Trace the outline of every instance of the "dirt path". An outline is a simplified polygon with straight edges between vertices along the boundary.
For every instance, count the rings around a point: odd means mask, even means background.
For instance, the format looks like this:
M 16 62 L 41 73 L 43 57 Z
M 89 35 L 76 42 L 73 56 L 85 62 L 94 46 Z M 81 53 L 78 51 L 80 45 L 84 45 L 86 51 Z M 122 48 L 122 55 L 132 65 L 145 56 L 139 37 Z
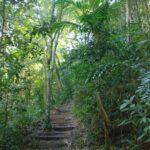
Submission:
M 77 126 L 71 114 L 69 106 L 64 106 L 60 108 L 62 109 L 58 109 L 52 112 L 51 117 L 52 124 L 52 128 L 53 130 L 51 132 L 40 130 L 33 136 L 33 141 L 31 147 L 25 150 L 71 150 L 74 148 L 71 148 L 73 138 L 76 132 L 77 128 Z

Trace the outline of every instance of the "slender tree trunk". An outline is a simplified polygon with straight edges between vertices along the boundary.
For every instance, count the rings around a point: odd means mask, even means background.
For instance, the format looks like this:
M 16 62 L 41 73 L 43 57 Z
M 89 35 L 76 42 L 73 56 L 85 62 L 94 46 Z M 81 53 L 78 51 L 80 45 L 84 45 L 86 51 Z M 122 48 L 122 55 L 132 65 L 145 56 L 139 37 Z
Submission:
M 60 89 L 64 89 L 64 86 L 61 79 L 59 69 L 58 70 L 57 66 L 55 61 L 55 68 L 58 81 L 58 84 Z
M 98 92 L 96 93 L 98 101 L 98 102 L 100 109 L 102 117 L 107 127 L 109 127 L 111 123 L 110 124 L 110 120 L 103 105 L 102 101 Z
M 6 0 L 3 0 L 3 3 L 2 8 L 3 6 L 2 11 L 2 23 L 1 32 L 0 45 L 0 53 L 3 53 L 2 50 L 3 37 L 5 28 L 6 18 L 6 12 L 5 14 L 6 6 Z
M 51 96 L 52 98 L 51 93 L 51 81 L 52 77 L 51 70 L 51 65 L 53 46 L 52 36 L 48 37 L 50 38 L 44 38 L 47 49 L 47 56 L 48 54 L 47 58 L 48 56 L 47 61 L 47 74 L 46 72 L 47 76 L 46 74 L 47 78 L 47 87 L 46 85 L 47 89 L 46 94 L 48 106 L 47 107 L 47 125 L 48 129 L 52 130 L 51 129 L 51 122 L 50 118 L 51 112 Z M 54 22 L 55 6 L 55 0 L 53 0 L 51 11 L 51 15 L 50 18 L 51 16 L 50 22 L 50 26 L 52 27 Z M 50 41 L 50 42 L 47 41 L 51 40 Z
M 62 67 L 58 56 L 57 55 L 56 53 L 56 58 L 59 68 L 62 73 L 63 75 L 64 73 L 63 68 Z
M 6 0 L 3 0 L 2 7 L 2 23 L 0 37 L 0 58 L 2 55 L 2 63 L 0 63 L 0 68 L 3 68 L 4 70 L 5 66 L 5 58 L 3 44 L 3 39 L 5 27 L 6 21 L 6 11 L 5 13 L 6 9 Z M 5 98 L 5 94 L 3 90 L 2 92 L 1 90 L 0 95 L 1 93 L 0 97 L 3 99 L 4 96 Z M 0 79 L 2 84 L 4 79 L 2 78 L 1 78 Z
M 110 138 L 110 134 L 109 129 L 110 131 L 111 123 L 109 117 L 104 107 L 99 93 L 97 92 L 96 94 L 98 102 L 98 105 L 100 109 L 100 113 L 102 114 L 100 114 L 103 120 L 104 129 L 105 143 L 107 147 L 108 145 L 108 150 L 112 150 L 111 146 L 110 142 L 111 144 Z
M 52 93 L 52 87 L 51 89 L 52 83 L 52 73 L 51 66 L 53 54 L 53 39 L 51 34 L 50 36 L 44 37 L 43 37 L 45 42 L 46 48 L 45 56 L 46 60 L 45 62 L 45 59 L 43 63 L 45 76 L 44 83 L 45 81 L 44 92 L 44 99 L 46 99 L 47 103 L 47 120 L 46 125 L 48 130 L 49 128 L 51 131 L 51 119 L 50 121 L 51 109 Z M 55 20 L 55 0 L 52 1 L 52 6 L 50 16 L 51 17 L 50 22 L 50 26 L 52 27 Z M 41 13 L 39 9 L 38 8 L 37 13 L 39 15 Z M 38 19 L 40 24 L 42 25 L 40 19 Z M 38 4 L 37 2 L 37 6 L 39 6 Z
M 129 24 L 129 2 L 130 1 L 126 0 L 125 9 L 126 7 L 126 17 L 125 15 L 126 25 L 128 28 Z
M 4 128 L 5 126 L 3 134 L 3 139 L 6 139 L 7 138 L 7 134 L 8 120 L 8 103 L 9 105 L 8 99 L 8 95 L 5 95 L 4 100 L 5 98 L 6 104 L 5 102 L 5 106 L 4 110 L 5 108 L 4 121 Z M 7 150 L 7 145 L 4 145 L 3 150 Z
M 150 7 L 148 6 L 148 2 L 150 5 L 150 1 L 144 0 L 143 0 L 144 6 L 145 4 L 146 13 L 145 13 L 148 25 L 150 28 Z
M 48 86 L 47 84 L 48 88 L 47 86 L 48 97 L 47 95 L 48 99 L 48 125 L 51 126 L 50 113 L 51 115 L 51 103 L 53 95 L 52 94 L 52 86 L 53 74 L 55 67 L 55 61 L 57 50 L 58 42 L 60 34 L 61 31 L 57 31 L 59 32 L 54 33 L 54 37 L 52 34 L 50 38 L 51 42 L 50 48 L 49 46 L 48 48 L 49 52 L 48 65 Z M 54 22 L 55 6 L 55 1 L 53 1 L 53 3 L 51 15 L 51 20 L 50 22 L 52 27 Z M 61 21 L 62 16 L 62 12 L 63 10 L 61 7 L 60 13 L 58 17 L 58 21 Z M 48 43 L 47 44 L 48 46 Z
M 135 4 L 136 10 L 135 10 L 137 15 L 138 23 L 139 26 L 142 30 L 142 23 L 140 14 L 139 9 L 138 1 L 135 1 Z
M 48 70 L 48 73 L 47 78 L 48 76 L 47 85 L 47 91 L 48 105 L 48 111 L 47 109 L 48 117 L 47 115 L 48 119 L 47 117 L 47 123 L 49 127 L 50 130 L 51 128 L 51 122 L 50 118 L 51 112 L 51 70 Z M 49 66 L 49 63 L 48 64 Z
M 6 101 L 5 108 L 5 123 L 4 121 L 5 127 L 7 127 L 8 121 L 8 95 L 6 95 L 5 100 Z
M 127 43 L 130 43 L 130 33 L 129 28 L 130 30 L 129 26 L 130 27 L 131 18 L 130 13 L 129 0 L 126 0 L 125 6 L 126 14 L 125 16 L 127 31 L 128 29 L 127 34 Z
M 43 79 L 44 83 L 43 90 L 43 98 L 46 103 L 47 101 L 47 78 L 48 80 L 47 73 L 47 59 L 48 58 L 44 57 L 43 62 Z

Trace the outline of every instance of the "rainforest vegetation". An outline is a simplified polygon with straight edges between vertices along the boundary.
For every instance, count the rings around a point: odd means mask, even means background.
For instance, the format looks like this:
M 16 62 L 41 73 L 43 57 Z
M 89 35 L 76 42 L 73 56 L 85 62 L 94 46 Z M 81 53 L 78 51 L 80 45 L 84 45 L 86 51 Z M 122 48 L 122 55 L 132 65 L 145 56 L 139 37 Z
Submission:
M 23 146 L 30 142 L 28 136 L 39 124 L 43 124 L 43 128 L 51 130 L 51 110 L 66 103 L 72 105 L 72 111 L 76 118 L 84 125 L 84 136 L 85 140 L 79 138 L 81 150 L 88 146 L 88 150 L 150 150 L 150 0 L 0 0 L 0 150 L 21 150 Z

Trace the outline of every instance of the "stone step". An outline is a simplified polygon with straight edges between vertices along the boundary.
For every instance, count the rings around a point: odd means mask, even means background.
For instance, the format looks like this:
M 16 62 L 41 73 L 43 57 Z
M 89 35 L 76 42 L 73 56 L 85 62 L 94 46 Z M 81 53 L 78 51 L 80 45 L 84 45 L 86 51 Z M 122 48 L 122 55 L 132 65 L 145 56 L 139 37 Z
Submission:
M 31 149 L 25 149 L 28 150 L 68 150 L 69 147 L 71 143 L 71 138 L 72 134 L 77 127 L 74 122 L 70 112 L 69 107 L 65 106 L 58 109 L 53 109 L 55 110 L 51 113 L 52 131 L 44 131 L 43 128 L 39 129 L 36 134 L 35 132 L 32 137 L 33 137 L 33 143 L 31 147 Z
M 55 117 L 51 118 L 51 122 L 53 123 L 58 122 L 62 123 L 61 122 L 63 123 L 72 122 L 72 119 L 68 118 L 60 117 Z
M 57 126 L 52 126 L 52 129 L 56 131 L 70 131 L 76 128 L 76 126 L 67 126 L 59 125 L 55 125 Z
M 46 140 L 54 140 L 67 139 L 69 138 L 69 136 L 61 134 L 57 134 L 59 135 L 43 135 L 34 137 L 37 139 Z
M 66 109 L 61 108 L 63 109 L 60 108 L 56 110 L 61 113 L 66 113 L 70 112 L 70 110 Z
M 45 148 L 47 149 L 43 148 L 45 149 L 41 148 L 34 148 L 30 149 L 32 148 L 26 149 L 24 150 L 68 150 L 68 147 L 64 147 L 62 148 Z
M 64 139 L 64 140 L 49 141 L 43 140 L 38 140 L 33 143 L 31 147 L 33 149 L 48 149 L 61 148 L 68 147 L 68 141 Z
M 63 115 L 65 114 L 68 115 L 68 112 L 71 112 L 68 110 L 64 110 L 56 109 L 58 110 L 55 110 L 50 114 L 54 115 L 52 114 L 57 114 L 60 115 L 58 114 Z
M 39 136 L 48 135 L 46 136 L 53 135 L 65 135 L 69 136 L 70 135 L 70 131 L 63 131 L 65 132 L 61 131 L 53 131 L 45 132 L 41 131 L 36 134 Z
M 69 124 L 73 124 L 72 120 L 64 121 L 66 120 L 60 120 L 54 119 L 56 120 L 52 120 L 52 124 L 67 124 L 65 125 Z
M 73 126 L 75 124 L 72 122 L 67 123 L 65 122 L 58 123 L 54 122 L 56 123 L 52 123 L 52 126 L 60 126 L 58 125 L 63 126 Z
M 60 119 L 62 119 L 66 121 L 71 120 L 72 120 L 72 118 L 68 116 L 64 115 L 52 115 L 51 118 L 51 120 Z

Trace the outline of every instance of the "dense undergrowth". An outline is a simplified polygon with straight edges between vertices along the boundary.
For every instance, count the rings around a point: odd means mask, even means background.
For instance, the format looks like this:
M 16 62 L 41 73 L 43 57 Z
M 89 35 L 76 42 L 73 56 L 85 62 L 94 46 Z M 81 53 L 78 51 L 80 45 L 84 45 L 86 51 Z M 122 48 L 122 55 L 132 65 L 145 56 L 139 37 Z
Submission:
M 49 115 L 51 109 L 65 103 L 73 103 L 73 113 L 81 120 L 85 130 L 83 138 L 79 138 L 77 143 L 83 150 L 85 146 L 90 150 L 148 150 L 150 146 L 150 46 L 150 36 L 149 32 L 150 20 L 150 4 L 148 0 L 131 0 L 119 0 L 115 2 L 104 0 L 93 0 L 73 1 L 69 0 L 35 1 L 16 1 L 0 0 L 0 10 L 1 14 L 0 19 L 1 23 L 0 46 L 0 143 L 0 149 L 5 150 L 19 150 L 24 144 L 28 143 L 28 136 L 44 117 L 44 126 L 50 126 L 50 121 L 46 119 Z
M 131 21 L 127 27 L 125 23 L 120 29 L 117 20 L 121 14 L 117 14 L 111 9 L 117 9 L 114 11 L 120 11 L 124 3 L 121 2 L 109 7 L 105 4 L 99 7 L 92 12 L 80 16 L 80 20 L 82 25 L 81 32 L 87 33 L 90 33 L 89 37 L 84 37 L 85 42 L 77 45 L 66 57 L 64 65 L 66 74 L 68 74 L 70 82 L 73 85 L 72 90 L 74 105 L 74 111 L 84 124 L 88 134 L 87 141 L 89 145 L 104 145 L 102 149 L 131 149 L 135 150 L 142 149 L 148 149 L 150 140 L 150 127 L 149 108 L 150 104 L 149 89 L 150 84 L 149 67 L 149 48 L 150 44 L 147 25 L 144 30 L 139 23 L 136 17 L 132 14 L 135 18 Z M 99 103 L 100 98 L 106 113 L 103 112 L 102 107 Z M 109 125 L 106 120 L 107 116 L 109 119 Z M 112 25 L 116 20 L 116 25 L 112 27 Z M 133 4 L 131 1 L 130 5 L 131 9 Z M 99 97 L 96 96 L 98 92 Z

